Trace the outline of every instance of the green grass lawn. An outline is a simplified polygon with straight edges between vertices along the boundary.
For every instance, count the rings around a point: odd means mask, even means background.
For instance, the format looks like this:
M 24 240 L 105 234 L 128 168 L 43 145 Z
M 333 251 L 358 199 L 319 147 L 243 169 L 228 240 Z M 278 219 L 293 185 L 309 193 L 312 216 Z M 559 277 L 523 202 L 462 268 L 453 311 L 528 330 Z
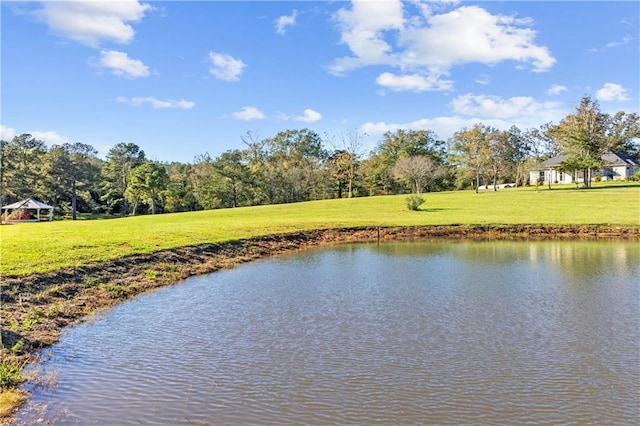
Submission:
M 0 273 L 4 276 L 18 276 L 109 260 L 132 254 L 146 253 L 183 246 L 222 242 L 262 235 L 323 228 L 468 224 L 608 224 L 640 226 L 640 184 L 623 185 L 599 186 L 589 190 L 577 190 L 572 187 L 558 187 L 551 190 L 530 188 L 483 191 L 476 195 L 473 191 L 461 191 L 423 194 L 426 201 L 419 211 L 409 211 L 405 206 L 405 195 L 317 201 L 282 205 L 262 206 L 103 220 L 61 221 L 0 226 Z

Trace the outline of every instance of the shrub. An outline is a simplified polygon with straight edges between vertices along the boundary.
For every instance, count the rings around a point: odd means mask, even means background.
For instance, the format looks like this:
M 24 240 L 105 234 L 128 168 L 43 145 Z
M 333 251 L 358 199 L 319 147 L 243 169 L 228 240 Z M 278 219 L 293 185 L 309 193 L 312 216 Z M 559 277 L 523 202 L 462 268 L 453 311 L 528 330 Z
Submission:
M 630 179 L 632 181 L 640 181 L 640 171 L 638 171 L 628 179 Z
M 22 368 L 26 365 L 26 361 L 22 363 L 11 359 L 7 357 L 0 362 L 0 389 L 3 391 L 7 389 L 15 387 L 20 384 L 26 380 L 22 373 Z
M 411 211 L 415 211 L 419 210 L 420 205 L 421 205 L 426 201 L 421 197 L 417 195 L 413 194 L 412 195 L 406 198 L 407 208 Z

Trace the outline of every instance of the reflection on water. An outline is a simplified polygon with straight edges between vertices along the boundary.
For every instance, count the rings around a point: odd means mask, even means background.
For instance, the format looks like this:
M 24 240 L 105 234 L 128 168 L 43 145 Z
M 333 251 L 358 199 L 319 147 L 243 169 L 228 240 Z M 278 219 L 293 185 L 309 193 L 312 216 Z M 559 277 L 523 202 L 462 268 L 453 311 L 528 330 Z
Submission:
M 636 242 L 454 242 L 353 245 L 314 250 L 245 265 L 236 269 L 189 279 L 184 284 L 155 292 L 124 303 L 93 323 L 75 327 L 66 334 L 42 369 L 58 373 L 58 384 L 53 390 L 36 392 L 33 402 L 47 404 L 49 417 L 64 415 L 64 422 L 90 424 L 407 424 L 636 423 L 640 417 L 640 314 L 639 310 L 640 248 Z M 34 416 L 27 408 L 19 417 L 26 423 Z

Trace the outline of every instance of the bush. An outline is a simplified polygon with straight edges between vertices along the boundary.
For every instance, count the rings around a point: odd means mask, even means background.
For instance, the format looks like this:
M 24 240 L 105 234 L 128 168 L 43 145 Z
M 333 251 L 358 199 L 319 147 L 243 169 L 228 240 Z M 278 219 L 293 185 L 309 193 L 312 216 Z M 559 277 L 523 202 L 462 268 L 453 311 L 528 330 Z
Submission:
M 628 179 L 630 179 L 632 181 L 640 181 L 640 171 L 638 171 Z
M 407 208 L 412 211 L 416 211 L 419 210 L 420 205 L 422 205 L 425 201 L 424 199 L 417 195 L 413 194 L 411 196 L 407 197 L 406 202 L 407 204 Z
M 6 358 L 0 363 L 0 390 L 3 391 L 17 386 L 27 379 L 22 375 L 22 370 L 26 364 L 26 361 L 22 363 Z

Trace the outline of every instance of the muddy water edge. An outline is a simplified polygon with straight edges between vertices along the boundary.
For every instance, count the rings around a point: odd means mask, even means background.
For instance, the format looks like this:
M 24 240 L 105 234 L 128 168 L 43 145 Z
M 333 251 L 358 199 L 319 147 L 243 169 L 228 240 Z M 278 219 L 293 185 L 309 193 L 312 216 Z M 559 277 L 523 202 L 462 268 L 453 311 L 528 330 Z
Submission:
M 16 278 L 4 277 L 0 285 L 0 301 L 1 305 L 0 328 L 2 335 L 1 357 L 4 363 L 20 365 L 33 361 L 40 350 L 57 342 L 63 329 L 150 289 L 175 284 L 190 276 L 214 272 L 257 259 L 290 252 L 314 246 L 356 242 L 429 239 L 515 240 L 566 239 L 623 239 L 640 240 L 640 227 L 593 225 L 566 226 L 524 225 L 488 225 L 484 226 L 435 226 L 400 228 L 378 227 L 322 230 L 267 236 L 225 243 L 187 247 L 145 255 L 132 256 L 108 262 L 48 273 Z M 17 388 L 3 389 L 0 425 L 15 424 L 12 415 L 27 396 Z M 34 382 L 43 378 L 30 377 Z

